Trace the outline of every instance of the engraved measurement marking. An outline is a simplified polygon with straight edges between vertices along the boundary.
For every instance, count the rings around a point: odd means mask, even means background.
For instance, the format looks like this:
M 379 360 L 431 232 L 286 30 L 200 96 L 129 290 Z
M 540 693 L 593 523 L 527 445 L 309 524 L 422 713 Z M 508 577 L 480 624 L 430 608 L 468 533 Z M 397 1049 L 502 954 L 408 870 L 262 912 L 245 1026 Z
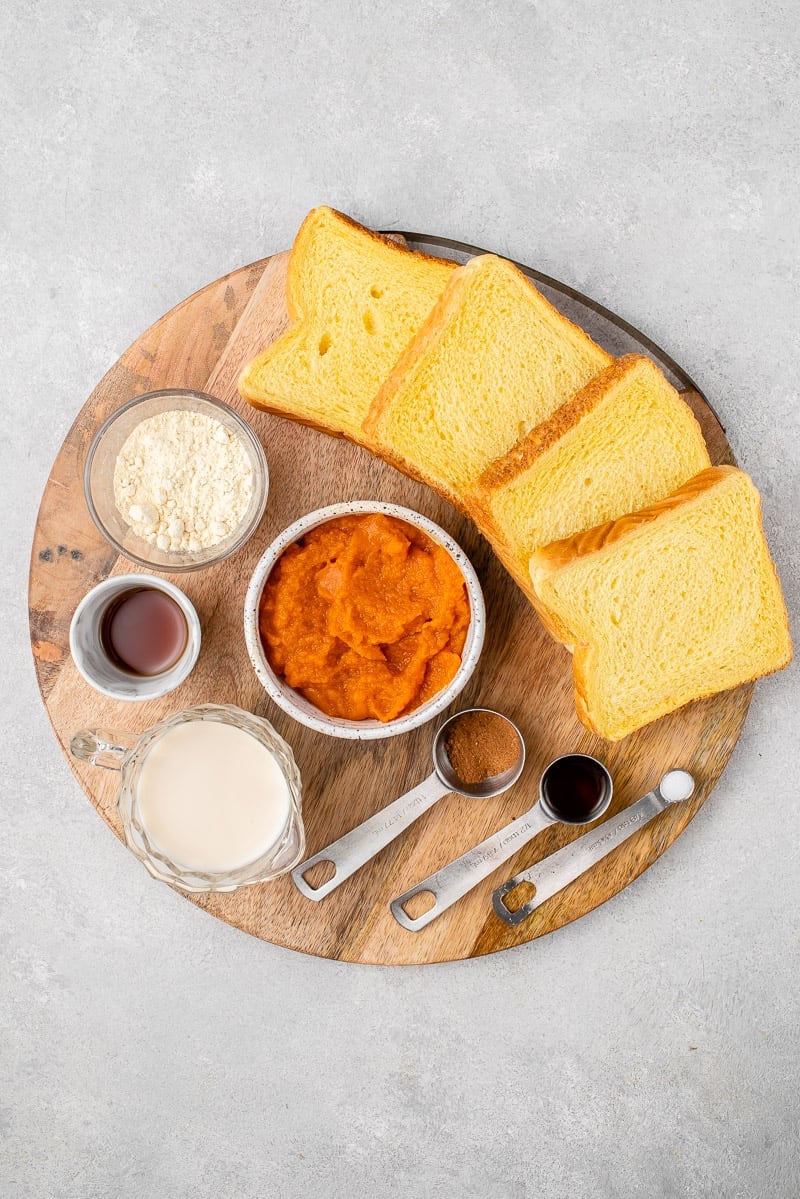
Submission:
M 633 815 L 609 831 L 603 836 L 599 837 L 588 846 L 589 851 L 593 851 L 598 847 L 616 836 L 620 832 L 631 825 L 641 822 L 645 817 L 645 813 L 638 813 Z
M 533 827 L 532 821 L 528 821 L 513 832 L 506 835 L 484 849 L 478 849 L 464 859 L 463 867 L 471 867 L 493 859 L 504 847 L 518 838 Z
M 383 824 L 379 826 L 381 831 L 387 830 L 394 826 L 397 822 L 403 820 L 408 814 L 427 802 L 430 797 L 424 793 L 418 797 L 403 810 L 393 816 Z

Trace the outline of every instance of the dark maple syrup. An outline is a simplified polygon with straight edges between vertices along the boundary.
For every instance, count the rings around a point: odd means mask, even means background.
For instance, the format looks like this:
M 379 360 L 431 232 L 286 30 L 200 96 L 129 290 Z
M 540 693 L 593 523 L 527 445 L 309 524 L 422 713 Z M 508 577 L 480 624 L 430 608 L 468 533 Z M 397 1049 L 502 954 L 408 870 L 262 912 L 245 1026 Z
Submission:
M 119 669 L 140 677 L 151 677 L 165 672 L 177 663 L 186 648 L 188 637 L 188 627 L 182 609 L 172 597 L 158 589 L 142 587 L 129 589 L 116 597 L 105 611 L 101 624 L 101 644 L 110 661 Z
M 589 756 L 578 754 L 571 754 L 556 760 L 547 767 L 542 778 L 542 799 L 558 820 L 568 823 L 586 823 L 600 815 L 608 798 L 609 784 L 608 776 L 599 763 Z

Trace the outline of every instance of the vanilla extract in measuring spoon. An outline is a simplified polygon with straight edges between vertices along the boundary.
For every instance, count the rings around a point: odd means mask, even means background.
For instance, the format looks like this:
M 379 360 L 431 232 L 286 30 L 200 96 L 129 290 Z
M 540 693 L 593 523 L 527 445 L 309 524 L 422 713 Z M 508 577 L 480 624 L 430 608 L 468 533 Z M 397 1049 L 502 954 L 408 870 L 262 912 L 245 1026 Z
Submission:
M 608 775 L 599 762 L 591 757 L 579 754 L 569 754 L 555 760 L 548 766 L 542 777 L 541 784 L 542 800 L 561 822 L 572 824 L 581 824 L 590 822 L 601 813 L 606 804 L 608 789 Z
M 110 661 L 119 669 L 140 677 L 151 677 L 165 672 L 176 664 L 185 650 L 188 640 L 188 629 L 185 617 L 178 603 L 169 595 L 153 588 L 141 587 L 128 590 L 116 597 L 104 613 L 101 624 L 101 644 Z

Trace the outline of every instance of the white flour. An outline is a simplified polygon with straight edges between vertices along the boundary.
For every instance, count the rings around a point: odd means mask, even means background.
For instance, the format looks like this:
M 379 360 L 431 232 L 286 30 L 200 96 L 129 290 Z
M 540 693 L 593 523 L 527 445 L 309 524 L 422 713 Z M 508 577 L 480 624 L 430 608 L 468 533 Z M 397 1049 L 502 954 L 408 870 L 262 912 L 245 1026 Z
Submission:
M 253 476 L 248 456 L 238 437 L 215 418 L 185 410 L 171 410 L 144 420 L 130 433 L 119 454 L 114 469 L 114 498 L 119 511 L 141 538 L 165 551 L 197 551 L 214 546 L 231 534 L 244 518 L 253 492 Z

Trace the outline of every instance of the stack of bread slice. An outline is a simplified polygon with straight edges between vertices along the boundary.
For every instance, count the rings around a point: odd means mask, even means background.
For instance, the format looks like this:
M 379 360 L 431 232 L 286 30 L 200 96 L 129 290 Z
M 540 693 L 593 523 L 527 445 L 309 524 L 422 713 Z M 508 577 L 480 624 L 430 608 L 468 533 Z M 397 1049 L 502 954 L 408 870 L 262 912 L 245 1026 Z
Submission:
M 712 468 L 701 432 L 691 410 L 652 361 L 634 354 L 615 360 L 554 308 L 515 266 L 492 255 L 480 255 L 462 266 L 416 254 L 323 207 L 308 214 L 292 250 L 287 285 L 290 330 L 243 369 L 241 393 L 255 405 L 353 439 L 433 488 L 471 516 L 537 609 L 548 631 L 572 651 L 578 715 L 589 729 L 613 741 L 688 702 L 785 667 L 792 655 L 785 607 L 761 526 L 759 496 L 748 477 L 734 468 Z

